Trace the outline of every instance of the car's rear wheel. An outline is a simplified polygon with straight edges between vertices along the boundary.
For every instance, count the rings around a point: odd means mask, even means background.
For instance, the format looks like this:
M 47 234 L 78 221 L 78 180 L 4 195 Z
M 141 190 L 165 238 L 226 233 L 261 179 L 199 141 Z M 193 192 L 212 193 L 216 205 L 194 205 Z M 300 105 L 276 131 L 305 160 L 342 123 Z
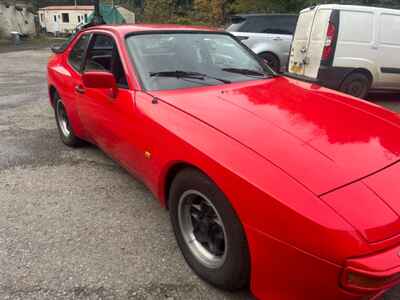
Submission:
M 273 71 L 278 72 L 280 71 L 280 62 L 278 58 L 274 54 L 267 52 L 263 53 L 260 53 L 259 55 L 268 65 Z
M 204 280 L 220 288 L 228 290 L 235 290 L 245 287 L 248 282 L 250 265 L 247 243 L 243 228 L 233 209 L 224 195 L 209 178 L 197 170 L 188 168 L 180 172 L 174 179 L 171 186 L 169 196 L 169 206 L 172 225 L 179 246 L 187 262 L 196 273 Z
M 353 73 L 346 77 L 342 84 L 341 83 L 340 91 L 358 98 L 364 98 L 367 96 L 369 89 L 371 85 L 371 81 L 369 77 L 365 74 L 358 72 L 354 73 Z
M 74 133 L 69 120 L 66 109 L 61 99 L 57 93 L 55 93 L 54 98 L 54 103 L 55 115 L 57 126 L 59 133 L 61 139 L 64 144 L 71 147 L 75 147 L 82 144 L 82 140 L 79 139 Z

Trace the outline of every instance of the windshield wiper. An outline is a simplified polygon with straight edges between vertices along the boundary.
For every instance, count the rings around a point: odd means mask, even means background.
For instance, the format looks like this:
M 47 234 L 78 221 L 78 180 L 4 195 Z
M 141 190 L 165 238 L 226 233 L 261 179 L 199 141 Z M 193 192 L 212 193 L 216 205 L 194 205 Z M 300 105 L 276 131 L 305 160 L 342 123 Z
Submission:
M 242 68 L 222 68 L 222 71 L 244 75 L 260 77 L 273 76 L 270 74 L 266 74 L 266 73 L 255 70 Z
M 168 77 L 181 78 L 196 79 L 203 80 L 206 78 L 208 78 L 212 79 L 228 84 L 232 82 L 229 80 L 224 79 L 216 77 L 201 73 L 197 72 L 193 72 L 178 70 L 174 70 L 176 71 L 171 71 L 151 72 L 149 73 L 150 77 Z

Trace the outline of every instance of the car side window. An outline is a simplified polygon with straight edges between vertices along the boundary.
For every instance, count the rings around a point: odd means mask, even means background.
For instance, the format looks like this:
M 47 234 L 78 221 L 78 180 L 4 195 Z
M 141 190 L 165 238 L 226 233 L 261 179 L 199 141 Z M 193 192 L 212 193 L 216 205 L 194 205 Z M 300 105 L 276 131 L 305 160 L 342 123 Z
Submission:
M 250 17 L 248 23 L 245 24 L 243 31 L 250 32 L 259 33 L 278 34 L 282 34 L 291 35 L 294 31 L 297 18 L 294 16 L 254 16 Z
M 262 30 L 263 33 L 277 34 L 281 34 L 292 35 L 295 29 L 295 24 L 296 18 L 290 17 L 280 16 L 278 17 L 273 17 L 269 18 L 268 22 Z
M 112 71 L 116 79 L 117 85 L 118 87 L 123 88 L 128 88 L 128 84 L 125 71 L 124 70 L 121 59 L 119 54 L 118 49 L 115 48 L 114 54 L 113 65 Z
M 121 60 L 117 49 L 116 44 L 112 36 L 105 34 L 95 34 L 89 46 L 86 63 L 84 69 L 86 71 L 107 71 L 113 73 L 116 79 L 117 85 L 121 88 L 128 88 L 128 84 Z
M 95 34 L 89 46 L 86 63 L 84 70 L 87 71 L 107 71 L 111 72 L 111 67 L 112 57 L 114 45 L 114 41 L 112 37 L 108 35 L 102 34 Z
M 80 72 L 83 62 L 86 49 L 88 45 L 90 35 L 88 34 L 83 34 L 79 39 L 73 47 L 71 51 L 68 59 L 69 63 L 76 71 Z

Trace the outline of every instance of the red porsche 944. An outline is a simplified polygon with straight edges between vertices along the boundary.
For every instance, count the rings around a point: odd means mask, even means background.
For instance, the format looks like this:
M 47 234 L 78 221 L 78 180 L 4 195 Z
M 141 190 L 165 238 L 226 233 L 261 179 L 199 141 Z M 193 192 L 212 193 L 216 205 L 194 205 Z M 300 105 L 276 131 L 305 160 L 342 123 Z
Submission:
M 145 183 L 169 212 L 177 242 L 188 264 L 201 278 L 222 289 L 233 290 L 249 286 L 256 298 L 284 300 L 338 300 L 375 299 L 400 280 L 400 118 L 392 112 L 371 104 L 319 86 L 275 74 L 254 54 L 229 33 L 206 28 L 168 25 L 133 25 L 111 26 L 103 25 L 88 28 L 78 33 L 65 47 L 56 49 L 48 65 L 48 89 L 61 139 L 68 146 L 76 146 L 84 141 L 93 143 Z

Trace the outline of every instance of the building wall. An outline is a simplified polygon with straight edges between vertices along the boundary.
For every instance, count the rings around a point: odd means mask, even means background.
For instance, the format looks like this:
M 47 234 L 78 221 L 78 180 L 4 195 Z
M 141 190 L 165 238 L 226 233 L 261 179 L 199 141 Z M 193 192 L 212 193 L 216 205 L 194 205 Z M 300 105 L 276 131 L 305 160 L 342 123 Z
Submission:
M 15 4 L 8 5 L 4 2 L 0 2 L 0 35 L 7 37 L 11 36 L 10 32 L 16 31 L 24 34 L 31 35 L 35 34 L 36 29 L 35 25 L 34 16 L 31 12 L 28 11 L 26 6 L 18 5 L 19 9 L 17 9 Z
M 85 21 L 85 15 L 88 17 L 92 12 L 92 10 L 47 10 L 39 9 L 38 14 L 40 26 L 48 32 L 53 33 L 59 32 L 64 33 L 72 32 L 76 28 L 78 24 Z M 69 20 L 63 19 L 63 14 L 67 14 Z

